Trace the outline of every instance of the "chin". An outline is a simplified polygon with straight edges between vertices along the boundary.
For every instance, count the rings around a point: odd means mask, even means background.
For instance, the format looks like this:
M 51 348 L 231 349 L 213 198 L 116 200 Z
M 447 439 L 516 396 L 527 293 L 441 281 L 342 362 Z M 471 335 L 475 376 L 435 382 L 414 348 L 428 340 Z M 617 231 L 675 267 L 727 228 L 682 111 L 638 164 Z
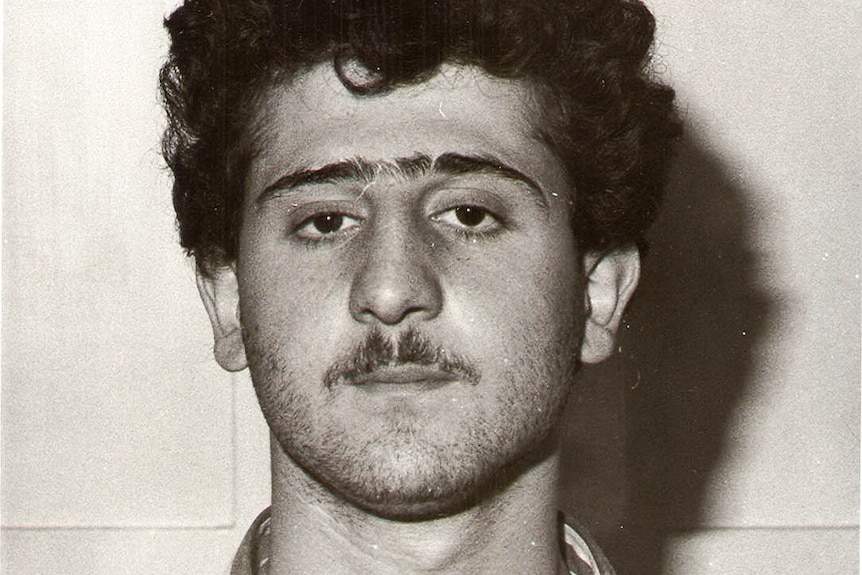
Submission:
M 300 466 L 308 476 L 337 499 L 346 502 L 362 511 L 384 519 L 403 522 L 419 522 L 454 516 L 468 509 L 493 504 L 497 497 L 521 476 L 556 453 L 557 439 L 546 432 L 537 437 L 529 438 L 508 453 L 467 451 L 450 446 L 406 445 L 371 446 L 345 461 L 331 451 L 324 457 L 311 459 L 288 457 Z
M 356 497 L 357 494 L 344 495 L 345 500 L 364 512 L 387 520 L 401 522 L 418 522 L 429 521 L 456 515 L 467 509 L 474 507 L 484 498 L 478 494 L 476 489 L 466 489 L 458 493 L 430 496 L 420 496 L 416 494 L 388 494 L 370 498 L 365 494 L 361 497 Z

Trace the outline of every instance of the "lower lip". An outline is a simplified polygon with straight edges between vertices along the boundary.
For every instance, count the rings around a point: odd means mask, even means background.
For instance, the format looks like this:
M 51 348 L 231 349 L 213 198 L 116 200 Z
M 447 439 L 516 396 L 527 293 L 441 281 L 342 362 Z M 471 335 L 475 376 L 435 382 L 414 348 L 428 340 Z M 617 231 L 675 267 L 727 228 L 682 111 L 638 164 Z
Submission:
M 388 393 L 397 394 L 401 393 L 405 394 L 434 391 L 445 387 L 454 381 L 446 379 L 431 379 L 429 380 L 423 380 L 400 382 L 385 382 L 370 380 L 355 384 L 353 385 L 358 389 L 370 393 Z

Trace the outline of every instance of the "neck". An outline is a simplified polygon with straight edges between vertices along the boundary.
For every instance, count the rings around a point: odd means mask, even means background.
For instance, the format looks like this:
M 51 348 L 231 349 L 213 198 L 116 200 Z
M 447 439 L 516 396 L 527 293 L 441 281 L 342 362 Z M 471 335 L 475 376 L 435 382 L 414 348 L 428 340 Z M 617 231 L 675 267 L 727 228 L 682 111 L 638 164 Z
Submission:
M 273 494 L 269 575 L 334 575 L 372 572 L 377 575 L 436 575 L 517 573 L 527 575 L 548 575 L 568 572 L 562 569 L 556 507 L 556 493 L 559 457 L 557 450 L 522 473 L 509 485 L 492 496 L 459 513 L 422 521 L 393 521 L 363 511 L 328 492 L 291 460 L 273 440 Z

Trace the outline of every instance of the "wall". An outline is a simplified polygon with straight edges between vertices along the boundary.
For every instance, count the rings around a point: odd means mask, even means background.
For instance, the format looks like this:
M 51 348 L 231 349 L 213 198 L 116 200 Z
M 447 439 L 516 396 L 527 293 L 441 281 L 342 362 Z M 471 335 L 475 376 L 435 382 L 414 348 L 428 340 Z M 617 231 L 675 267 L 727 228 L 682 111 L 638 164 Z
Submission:
M 4 66 L 2 422 L 2 564 L 3 573 L 218 573 L 224 571 L 249 522 L 268 498 L 267 434 L 247 383 L 236 383 L 212 362 L 209 324 L 196 293 L 193 269 L 176 245 L 169 177 L 159 156 L 159 138 L 163 125 L 155 79 L 167 47 L 160 23 L 169 6 L 161 2 L 12 1 L 5 3 Z M 237 446 L 255 446 L 248 454 Z
M 568 469 L 572 489 L 567 502 L 576 509 L 600 509 L 591 519 L 624 573 L 779 573 L 818 570 L 835 573 L 858 573 L 860 308 L 860 151 L 862 147 L 862 45 L 856 33 L 862 20 L 859 4 L 848 2 L 749 2 L 697 3 L 678 0 L 650 1 L 660 23 L 656 50 L 659 72 L 676 87 L 687 130 L 662 215 L 653 232 L 640 294 L 632 306 L 618 357 L 586 378 L 581 404 L 571 414 L 579 422 L 599 412 L 598 425 L 575 424 L 570 437 L 581 435 L 625 454 L 600 458 L 595 446 L 588 461 L 601 481 L 582 485 L 578 472 L 586 464 L 573 460 Z
M 860 265 L 859 206 L 862 50 L 859 6 L 849 0 L 811 3 L 731 1 L 718 4 L 652 0 L 660 24 L 656 49 L 661 73 L 675 85 L 689 128 L 645 266 L 642 290 L 630 311 L 617 358 L 584 374 L 569 411 L 563 505 L 595 527 L 623 573 L 731 573 L 858 572 Z M 8 0 L 4 7 L 2 463 L 2 573 L 223 573 L 246 525 L 267 500 L 267 435 L 245 375 L 230 378 L 211 362 L 208 324 L 195 293 L 192 270 L 175 245 L 167 176 L 157 154 L 162 123 L 154 80 L 166 47 L 159 21 L 175 2 L 41 1 Z
M 753 335 L 747 380 L 727 418 L 723 449 L 703 492 L 702 530 L 680 538 L 670 547 L 669 568 L 681 572 L 795 572 L 807 564 L 832 573 L 858 573 L 858 521 L 860 320 L 860 151 L 862 147 L 862 45 L 857 34 L 862 17 L 858 4 L 832 1 L 814 3 L 738 1 L 694 8 L 691 3 L 671 2 L 655 7 L 663 23 L 659 53 L 665 55 L 702 152 L 718 164 L 748 215 L 751 252 L 746 266 L 758 288 L 761 313 L 733 319 L 741 338 Z M 744 234 L 744 221 L 734 217 L 724 229 Z M 730 273 L 724 279 L 741 281 L 743 276 Z

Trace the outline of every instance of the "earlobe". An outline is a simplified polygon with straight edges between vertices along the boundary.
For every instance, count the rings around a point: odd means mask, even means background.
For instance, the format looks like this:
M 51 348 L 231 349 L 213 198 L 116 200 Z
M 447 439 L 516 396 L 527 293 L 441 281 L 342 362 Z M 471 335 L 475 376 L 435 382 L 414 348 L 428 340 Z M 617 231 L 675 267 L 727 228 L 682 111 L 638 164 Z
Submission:
M 625 309 L 637 286 L 640 273 L 640 260 L 638 248 L 632 244 L 605 252 L 589 253 L 585 256 L 585 264 L 587 283 L 585 292 L 586 322 L 580 357 L 584 363 L 597 363 L 609 357 L 614 349 L 616 335 Z
M 214 355 L 217 362 L 225 370 L 233 372 L 240 371 L 247 366 L 239 314 L 239 295 L 236 274 L 234 268 L 225 266 L 205 276 L 199 269 L 197 273 L 197 286 L 212 325 L 214 340 Z

